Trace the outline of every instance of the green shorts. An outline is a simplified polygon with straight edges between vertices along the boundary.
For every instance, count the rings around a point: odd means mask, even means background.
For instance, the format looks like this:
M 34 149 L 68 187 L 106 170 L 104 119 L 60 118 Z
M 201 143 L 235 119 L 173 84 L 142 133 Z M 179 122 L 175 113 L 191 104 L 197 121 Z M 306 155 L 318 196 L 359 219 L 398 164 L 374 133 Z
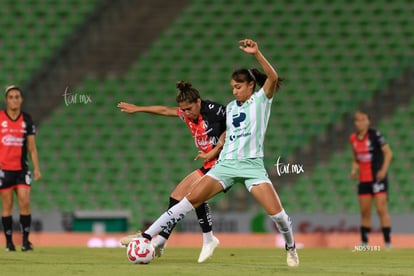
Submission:
M 265 169 L 264 164 L 262 158 L 253 158 L 249 159 L 245 159 L 239 160 L 231 159 L 219 160 L 214 166 L 206 175 L 210 176 L 220 182 L 224 190 L 228 189 L 234 184 L 239 183 L 243 183 L 250 192 L 252 186 L 263 183 L 268 183 L 272 184 Z

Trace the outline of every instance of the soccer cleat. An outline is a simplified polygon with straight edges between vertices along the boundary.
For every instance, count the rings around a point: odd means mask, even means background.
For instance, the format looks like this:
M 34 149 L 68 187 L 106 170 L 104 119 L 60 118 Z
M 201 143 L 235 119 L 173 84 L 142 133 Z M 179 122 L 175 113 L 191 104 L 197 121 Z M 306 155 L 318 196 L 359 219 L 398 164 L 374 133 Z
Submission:
M 23 244 L 21 250 L 21 251 L 25 252 L 29 251 L 33 251 L 33 248 L 31 243 L 30 242 L 26 242 L 28 243 Z
M 388 243 L 385 243 L 385 249 L 388 250 L 392 249 L 392 244 L 390 242 L 386 242 Z
M 293 247 L 288 247 L 286 244 L 285 247 L 287 254 L 287 265 L 291 267 L 294 267 L 299 265 L 299 258 L 296 249 L 295 245 L 291 246 Z
M 208 259 L 208 258 L 212 256 L 215 249 L 219 244 L 219 241 L 214 235 L 213 238 L 211 242 L 207 244 L 203 245 L 202 250 L 200 254 L 198 259 L 198 263 L 201 263 Z
M 13 243 L 7 243 L 6 249 L 5 249 L 7 252 L 16 251 L 15 247 Z
M 163 255 L 165 247 L 165 245 L 161 245 L 161 244 L 159 245 L 153 245 L 153 246 L 155 250 L 155 256 L 157 257 L 161 257 Z
M 137 233 L 133 235 L 129 235 L 122 238 L 121 237 L 120 244 L 123 246 L 128 246 L 129 243 L 133 240 L 137 238 L 143 237 L 142 236 L 142 234 L 139 230 Z

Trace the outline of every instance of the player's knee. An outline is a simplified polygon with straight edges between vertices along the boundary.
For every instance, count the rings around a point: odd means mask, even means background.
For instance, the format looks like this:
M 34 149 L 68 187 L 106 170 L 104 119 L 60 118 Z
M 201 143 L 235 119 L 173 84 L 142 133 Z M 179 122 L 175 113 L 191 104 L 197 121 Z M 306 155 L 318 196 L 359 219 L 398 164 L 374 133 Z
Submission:
M 12 214 L 13 205 L 8 206 L 4 206 L 3 204 L 2 209 L 2 213 L 1 211 L 2 216 L 11 216 Z
M 179 192 L 173 191 L 170 195 L 170 197 L 175 199 L 179 201 L 180 201 L 184 198 L 185 194 L 184 196 L 183 194 Z
M 30 211 L 30 202 L 25 200 L 21 200 L 23 201 L 19 201 L 19 208 L 21 213 L 29 213 Z
M 380 217 L 386 216 L 388 215 L 388 211 L 386 207 L 385 206 L 381 206 L 383 207 L 377 208 L 377 212 Z
M 4 214 L 4 212 L 8 213 L 11 213 L 13 206 L 13 201 L 11 200 L 3 200 L 2 205 L 2 210 Z
M 361 217 L 364 219 L 369 219 L 371 216 L 371 212 L 368 210 L 361 210 Z
M 195 197 L 190 194 L 186 196 L 187 199 L 191 204 L 194 208 L 198 208 L 204 201 L 205 200 L 200 200 L 199 198 Z

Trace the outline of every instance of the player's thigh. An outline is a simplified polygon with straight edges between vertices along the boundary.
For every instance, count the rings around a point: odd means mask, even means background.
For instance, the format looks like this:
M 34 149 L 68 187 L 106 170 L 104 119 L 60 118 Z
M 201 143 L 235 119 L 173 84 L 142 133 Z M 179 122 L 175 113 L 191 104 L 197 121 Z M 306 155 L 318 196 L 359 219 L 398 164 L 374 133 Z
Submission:
M 30 187 L 18 187 L 17 189 L 16 187 L 16 192 L 17 198 L 19 203 L 24 204 L 30 202 Z
M 223 187 L 220 183 L 220 182 L 213 178 L 207 175 L 205 175 L 193 186 L 189 194 L 187 194 L 187 198 L 195 208 L 196 208 L 209 199 L 213 197 L 217 194 L 223 191 Z
M 1 187 L 0 191 L 2 202 L 2 214 L 3 216 L 7 216 L 11 215 L 13 204 L 14 195 L 15 187 L 16 183 L 17 173 L 13 171 L 6 171 L 0 170 L 0 177 Z
M 358 185 L 358 199 L 360 207 L 360 210 L 363 215 L 370 215 L 372 207 L 373 195 L 372 191 L 373 187 L 373 183 L 371 182 L 360 182 Z
M 200 180 L 202 176 L 198 170 L 196 170 L 186 176 L 175 188 L 171 193 L 171 197 L 177 200 L 180 200 L 188 194 L 191 190 L 191 189 L 194 185 L 196 183 Z
M 252 195 L 265 210 L 269 215 L 274 215 L 280 212 L 283 208 L 278 195 L 275 190 L 272 184 L 270 183 L 262 183 L 257 185 L 253 185 L 250 190 L 250 192 Z
M 377 211 L 377 212 L 381 214 L 386 213 L 388 212 L 387 201 L 387 195 L 386 193 L 383 193 L 375 195 L 375 203 Z
M 372 195 L 364 194 L 366 195 L 359 195 L 358 198 L 359 203 L 361 212 L 363 214 L 370 214 L 371 212 L 372 207 L 372 203 L 373 199 L 372 200 Z
M 2 201 L 2 216 L 7 216 L 11 215 L 11 213 L 13 205 L 13 198 L 14 190 L 12 189 L 6 189 L 8 190 L 3 190 L 0 192 Z
M 16 193 L 19 207 L 21 215 L 22 214 L 29 214 L 30 212 L 30 187 L 19 187 L 16 189 Z

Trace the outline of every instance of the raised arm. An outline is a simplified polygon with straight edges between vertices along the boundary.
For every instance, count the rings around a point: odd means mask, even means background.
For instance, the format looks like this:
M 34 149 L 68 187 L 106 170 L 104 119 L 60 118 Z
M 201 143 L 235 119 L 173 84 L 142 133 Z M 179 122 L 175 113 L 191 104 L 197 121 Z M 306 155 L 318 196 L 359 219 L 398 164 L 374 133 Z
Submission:
M 267 76 L 267 78 L 263 86 L 263 90 L 268 98 L 272 98 L 274 94 L 277 90 L 277 83 L 279 79 L 278 74 L 268 60 L 264 56 L 259 49 L 257 42 L 250 39 L 245 39 L 238 42 L 241 43 L 240 49 L 249 54 L 253 55 L 259 63 Z
M 177 108 L 173 107 L 161 106 L 138 106 L 133 104 L 122 102 L 120 102 L 117 106 L 121 111 L 122 112 L 128 113 L 130 114 L 138 112 L 150 113 L 153 114 L 165 116 L 178 116 L 177 113 Z

